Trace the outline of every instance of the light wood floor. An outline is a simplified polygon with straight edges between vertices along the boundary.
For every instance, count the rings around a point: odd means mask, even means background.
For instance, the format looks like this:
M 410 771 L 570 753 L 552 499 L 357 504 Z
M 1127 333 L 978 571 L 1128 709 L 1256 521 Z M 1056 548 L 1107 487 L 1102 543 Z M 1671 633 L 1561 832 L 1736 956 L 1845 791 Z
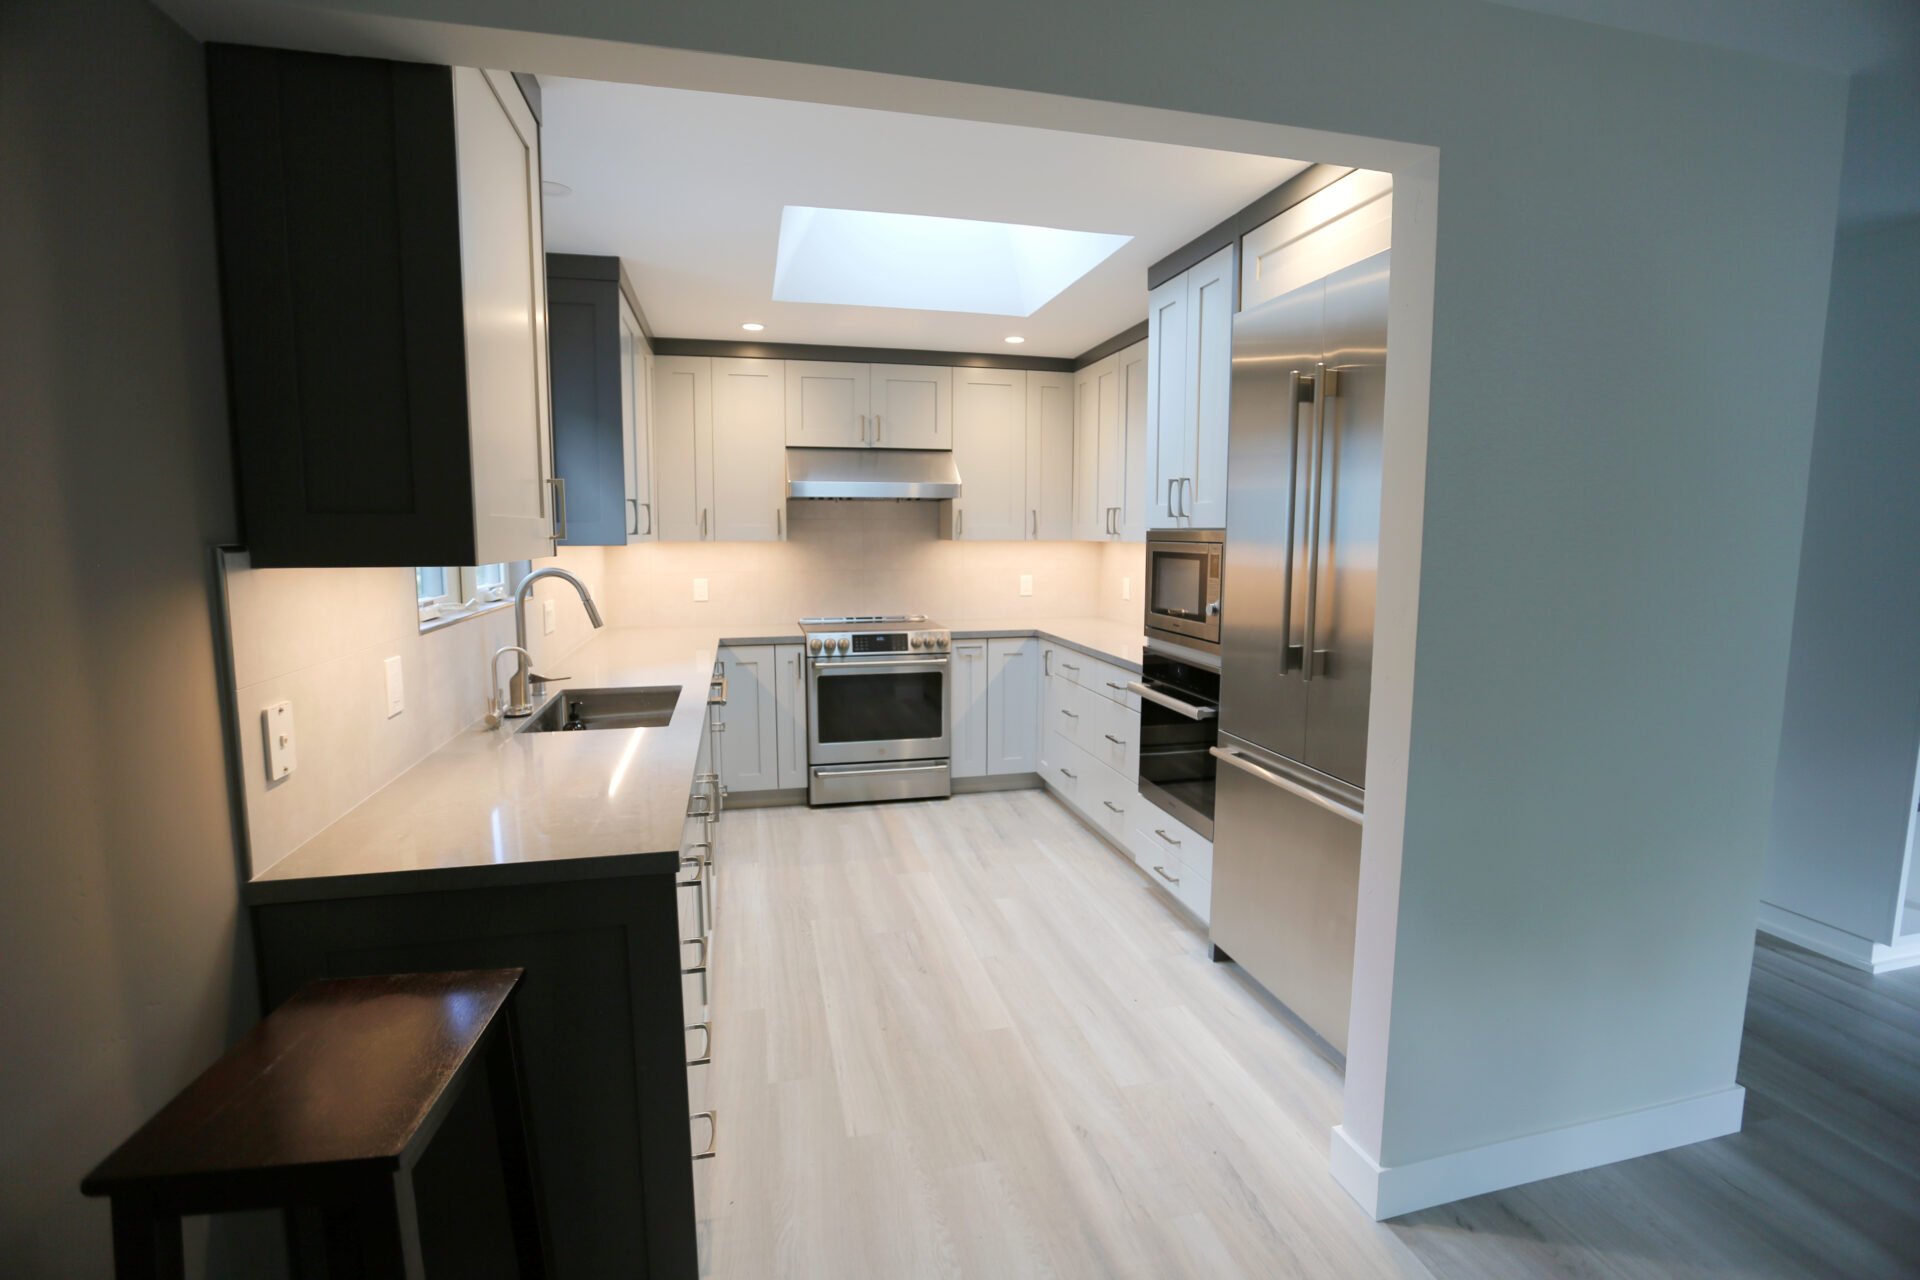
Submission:
M 1869 978 L 1791 948 L 1758 948 L 1741 1075 L 1750 1092 L 1743 1134 L 1375 1225 L 1327 1175 L 1328 1130 L 1339 1120 L 1340 1079 L 1231 968 L 1210 962 L 1204 937 L 1127 863 L 1042 792 L 1014 792 L 872 808 L 733 810 L 723 822 L 715 951 L 714 1063 L 704 1089 L 720 1117 L 719 1158 L 698 1164 L 703 1272 L 714 1277 L 1390 1277 L 1920 1277 L 1920 971 Z

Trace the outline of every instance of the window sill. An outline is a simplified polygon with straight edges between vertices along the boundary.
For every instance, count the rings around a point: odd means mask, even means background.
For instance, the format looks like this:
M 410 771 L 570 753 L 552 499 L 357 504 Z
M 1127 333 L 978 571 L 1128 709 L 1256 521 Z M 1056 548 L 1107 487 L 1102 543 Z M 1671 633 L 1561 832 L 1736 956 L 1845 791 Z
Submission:
M 440 616 L 419 623 L 420 634 L 428 634 L 480 616 L 511 608 L 512 604 L 511 599 L 484 603 L 472 609 L 455 613 L 442 612 Z

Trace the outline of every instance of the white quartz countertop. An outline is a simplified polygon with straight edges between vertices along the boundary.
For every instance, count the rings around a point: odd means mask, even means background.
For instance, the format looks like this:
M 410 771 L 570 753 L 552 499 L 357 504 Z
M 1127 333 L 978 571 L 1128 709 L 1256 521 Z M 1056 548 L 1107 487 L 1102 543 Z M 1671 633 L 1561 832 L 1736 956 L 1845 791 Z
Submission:
M 571 678 L 545 686 L 543 700 L 570 688 L 680 686 L 681 695 L 667 726 L 586 732 L 515 733 L 516 720 L 491 731 L 478 721 L 281 860 L 257 874 L 246 890 L 250 903 L 675 871 L 706 715 L 706 696 L 718 649 L 724 644 L 792 643 L 802 638 L 795 623 L 705 629 L 607 629 L 560 662 Z M 970 619 L 946 624 L 960 638 L 1040 636 L 1138 671 L 1142 646 L 1138 628 L 1096 618 Z

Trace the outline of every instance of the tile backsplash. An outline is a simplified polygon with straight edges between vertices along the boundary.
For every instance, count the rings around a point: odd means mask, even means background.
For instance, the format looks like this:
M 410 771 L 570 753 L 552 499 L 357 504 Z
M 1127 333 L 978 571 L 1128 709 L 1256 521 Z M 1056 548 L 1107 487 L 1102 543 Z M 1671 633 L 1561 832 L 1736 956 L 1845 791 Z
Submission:
M 496 648 L 513 642 L 512 612 L 503 610 L 420 634 L 411 568 L 253 570 L 242 552 L 227 560 L 229 615 L 252 868 L 269 867 L 480 718 L 488 699 L 485 663 Z M 809 615 L 922 612 L 944 621 L 1102 616 L 1126 624 L 1139 620 L 1144 548 L 1138 544 L 1063 542 L 957 542 L 939 537 L 937 503 L 796 501 L 788 505 L 788 540 L 780 543 L 667 543 L 615 548 L 566 548 L 552 561 L 586 581 L 610 627 L 784 625 Z M 565 658 L 593 634 L 574 592 L 564 584 L 538 584 L 527 626 L 537 669 L 565 676 Z M 293 702 L 297 764 L 289 778 L 266 782 L 261 711 L 281 699 Z M 404 678 L 405 710 L 390 718 L 386 712 L 384 663 L 398 656 Z M 556 599 L 556 633 L 541 635 L 540 601 Z M 695 578 L 707 580 L 708 601 L 693 601 Z M 1023 574 L 1033 577 L 1032 595 L 1018 592 Z M 1122 599 L 1122 580 L 1131 577 L 1133 598 Z
M 226 559 L 228 611 L 251 865 L 255 873 L 273 864 L 480 718 L 487 704 L 486 659 L 515 638 L 510 608 L 420 633 L 412 569 L 251 569 L 243 552 Z M 539 583 L 529 610 L 529 649 L 545 670 L 586 641 L 592 630 L 574 592 L 563 583 Z M 269 784 L 264 763 L 263 709 L 284 699 L 293 703 L 296 767 L 290 776 Z M 536 568 L 558 563 L 586 581 L 598 602 L 605 599 L 600 548 L 567 548 L 556 559 L 536 562 Z M 385 661 L 400 658 L 405 710 L 387 715 Z M 540 601 L 558 599 L 555 634 L 541 635 Z
M 925 613 L 939 620 L 1101 615 L 1102 545 L 1076 542 L 959 542 L 938 537 L 939 504 L 925 502 L 796 500 L 788 504 L 788 541 L 777 543 L 662 543 L 607 549 L 606 573 L 617 626 L 672 626 L 760 624 L 811 616 L 868 613 Z M 709 600 L 694 602 L 694 579 L 707 581 Z M 1033 595 L 1019 595 L 1020 576 L 1033 577 Z

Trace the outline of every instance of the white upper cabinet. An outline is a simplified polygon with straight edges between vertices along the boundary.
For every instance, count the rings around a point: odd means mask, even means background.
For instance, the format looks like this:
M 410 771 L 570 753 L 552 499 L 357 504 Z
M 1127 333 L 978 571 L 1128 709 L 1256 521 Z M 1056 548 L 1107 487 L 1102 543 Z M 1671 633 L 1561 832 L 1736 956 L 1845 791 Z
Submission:
M 471 475 L 474 493 L 476 563 L 496 563 L 554 554 L 550 396 L 548 380 L 544 254 L 538 125 L 509 73 L 454 67 L 452 75 L 456 144 L 462 301 L 465 316 Z
M 629 544 L 650 541 L 656 536 L 652 491 L 652 468 L 650 431 L 652 372 L 652 359 L 639 323 L 623 295 L 619 304 L 620 381 L 626 524 L 626 540 Z
M 1121 509 L 1117 523 L 1121 541 L 1143 542 L 1149 523 L 1149 507 L 1147 426 L 1149 405 L 1147 366 L 1149 344 L 1144 340 L 1117 353 L 1122 443 L 1121 453 L 1122 471 L 1117 478 L 1118 490 L 1116 497 Z
M 944 366 L 925 366 L 878 364 L 870 366 L 869 403 L 872 417 L 871 444 L 878 448 L 953 449 L 952 398 L 952 369 Z
M 1356 170 L 1288 209 L 1243 237 L 1241 260 L 1241 310 L 1252 308 L 1390 248 L 1393 193 L 1390 173 Z
M 1180 494 L 1182 523 L 1187 527 L 1224 528 L 1226 513 L 1234 290 L 1234 251 L 1230 245 L 1188 272 L 1188 352 L 1192 379 L 1193 427 L 1187 450 L 1186 482 Z
M 786 408 L 785 443 L 792 447 L 862 447 L 870 442 L 870 365 L 859 363 L 788 361 L 785 365 Z
M 1150 292 L 1147 367 L 1146 455 L 1149 485 L 1146 511 L 1149 528 L 1224 526 L 1234 292 L 1234 248 L 1232 244 Z
M 1133 366 L 1139 363 L 1138 346 L 1103 359 L 1075 373 L 1075 399 L 1073 537 L 1083 540 L 1112 541 L 1142 536 L 1145 526 L 1143 507 L 1145 496 L 1140 477 L 1146 450 L 1143 414 L 1129 414 L 1128 396 L 1129 378 L 1143 382 L 1143 374 Z
M 1075 537 L 1073 523 L 1074 472 L 1074 379 L 1071 373 L 1030 371 L 1026 375 L 1027 460 L 1026 465 L 1027 538 L 1038 540 L 1066 540 Z M 968 473 L 962 468 L 963 483 Z
M 961 367 L 952 370 L 954 463 L 961 477 L 961 497 L 949 503 L 952 537 L 965 540 L 1023 540 L 1029 538 L 1028 466 L 1027 375 L 1025 371 Z
M 712 537 L 713 480 L 713 431 L 712 362 L 709 357 L 655 356 L 652 435 L 656 529 L 658 540 L 691 542 Z
M 1177 525 L 1174 491 L 1184 473 L 1188 415 L 1187 304 L 1187 277 L 1184 273 L 1164 282 L 1150 292 L 1147 376 L 1146 506 L 1149 528 L 1165 528 Z
M 786 496 L 785 445 L 785 361 L 717 357 L 712 359 L 712 502 L 711 539 L 718 541 L 776 541 L 784 539 Z

